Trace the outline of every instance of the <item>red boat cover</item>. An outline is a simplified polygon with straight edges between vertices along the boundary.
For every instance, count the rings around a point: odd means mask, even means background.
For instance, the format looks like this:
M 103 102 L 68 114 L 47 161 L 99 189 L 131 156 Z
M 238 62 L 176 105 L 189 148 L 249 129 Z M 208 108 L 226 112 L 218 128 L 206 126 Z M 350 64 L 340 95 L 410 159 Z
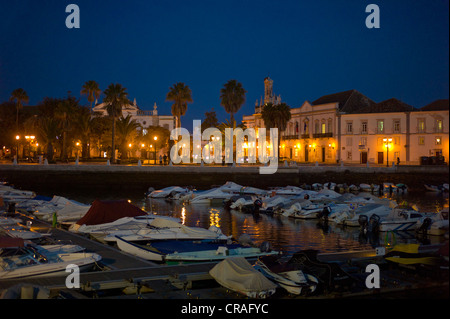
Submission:
M 109 201 L 105 201 L 95 200 L 92 204 L 90 208 L 87 212 L 76 224 L 81 225 L 96 225 L 100 224 L 113 222 L 120 218 L 147 215 L 147 213 L 125 200 Z
M 16 238 L 7 236 L 0 236 L 0 248 L 9 248 L 24 247 L 24 239 L 20 238 Z

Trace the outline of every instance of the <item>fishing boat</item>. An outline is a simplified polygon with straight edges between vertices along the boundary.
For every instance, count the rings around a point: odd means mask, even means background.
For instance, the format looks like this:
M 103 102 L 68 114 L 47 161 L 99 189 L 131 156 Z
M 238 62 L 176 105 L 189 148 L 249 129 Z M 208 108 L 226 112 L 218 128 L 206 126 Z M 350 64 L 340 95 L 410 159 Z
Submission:
M 66 267 L 70 265 L 77 265 L 82 272 L 93 267 L 95 263 L 101 260 L 101 256 L 95 253 L 50 253 L 37 249 L 32 246 L 26 245 L 23 239 L 17 238 L 10 238 L 0 237 L 0 279 L 5 279 L 18 278 L 55 275 L 67 275 Z
M 257 262 L 255 263 L 254 268 L 264 274 L 268 278 L 287 290 L 289 293 L 297 295 L 307 295 L 313 293 L 316 289 L 319 281 L 313 276 L 305 273 L 300 269 L 286 262 L 282 262 L 280 256 L 264 256 L 258 258 Z
M 244 257 L 231 257 L 223 260 L 213 267 L 208 273 L 222 286 L 250 298 L 264 299 L 269 297 L 275 293 L 277 288 L 276 284 L 270 280 L 260 272 L 255 269 Z

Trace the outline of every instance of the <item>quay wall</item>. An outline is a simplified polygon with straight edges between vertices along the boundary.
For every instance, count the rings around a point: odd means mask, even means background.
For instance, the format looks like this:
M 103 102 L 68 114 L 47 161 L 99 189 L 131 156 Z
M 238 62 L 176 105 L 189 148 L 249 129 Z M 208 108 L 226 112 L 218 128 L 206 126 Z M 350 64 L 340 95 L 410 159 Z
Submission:
M 254 166 L 196 166 L 192 165 L 158 166 L 96 165 L 53 164 L 47 165 L 29 165 L 25 164 L 17 165 L 5 164 L 0 166 L 0 180 L 5 180 L 19 188 L 31 190 L 40 190 L 44 188 L 56 194 L 61 191 L 90 191 L 100 190 L 107 191 L 146 192 L 149 187 L 157 189 L 169 186 L 194 186 L 198 189 L 207 189 L 214 185 L 221 185 L 228 181 L 232 181 L 242 185 L 263 188 L 292 185 L 300 186 L 304 183 L 308 184 L 329 182 L 353 184 L 358 185 L 362 183 L 374 183 L 379 184 L 384 182 L 403 183 L 407 185 L 411 191 L 424 191 L 424 184 L 438 185 L 449 182 L 449 166 L 408 166 L 386 167 L 338 166 L 319 166 L 279 167 L 277 173 L 267 175 L 259 174 L 259 168 Z

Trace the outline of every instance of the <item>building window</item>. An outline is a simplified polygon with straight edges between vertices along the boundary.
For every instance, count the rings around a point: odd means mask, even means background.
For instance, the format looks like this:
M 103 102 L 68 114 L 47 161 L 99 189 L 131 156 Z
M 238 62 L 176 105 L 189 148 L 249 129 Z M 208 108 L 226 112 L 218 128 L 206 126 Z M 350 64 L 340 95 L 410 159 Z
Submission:
M 435 137 L 435 145 L 442 145 L 442 138 L 440 137 Z
M 327 132 L 330 133 L 334 132 L 333 131 L 332 126 L 332 119 L 328 119 L 328 128 Z
M 315 123 L 315 134 L 316 134 L 320 133 L 319 129 L 320 131 L 320 126 L 319 126 L 320 124 L 318 120 L 316 120 Z
M 421 136 L 419 137 L 418 138 L 418 144 L 421 145 L 425 145 L 425 137 Z
M 361 137 L 360 145 L 364 145 L 363 146 L 367 145 L 367 137 Z
M 377 145 L 379 146 L 383 145 L 383 138 L 378 138 L 377 141 Z
M 398 137 L 394 137 L 394 144 L 396 145 L 400 145 L 400 137 L 396 136 Z
M 361 121 L 361 133 L 363 134 L 367 134 L 368 132 L 368 123 L 367 121 L 363 121 L 362 123 Z
M 304 134 L 309 134 L 309 123 L 306 119 L 304 122 Z
M 443 131 L 443 123 L 442 119 L 437 119 L 436 122 L 436 133 L 442 133 Z
M 400 120 L 394 120 L 394 133 L 400 133 Z
M 347 133 L 351 134 L 353 131 L 353 123 L 351 122 L 347 122 Z
M 321 133 L 324 134 L 326 133 L 326 123 L 322 123 L 321 126 Z
M 377 120 L 377 133 L 379 134 L 383 134 L 384 132 L 384 120 Z
M 397 161 L 399 161 L 400 157 L 400 152 L 394 152 L 394 159 Z
M 352 138 L 350 137 L 349 136 L 346 140 L 346 146 L 352 146 Z
M 418 119 L 418 128 L 417 126 L 418 133 L 424 133 L 425 131 L 425 119 Z
M 352 152 L 351 151 L 347 151 L 347 160 L 352 160 Z

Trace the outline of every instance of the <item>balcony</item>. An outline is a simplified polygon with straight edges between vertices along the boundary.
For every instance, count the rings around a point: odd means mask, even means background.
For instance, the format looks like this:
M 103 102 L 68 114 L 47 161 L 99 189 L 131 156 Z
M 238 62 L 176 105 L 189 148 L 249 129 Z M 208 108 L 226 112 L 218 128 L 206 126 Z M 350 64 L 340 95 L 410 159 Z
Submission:
M 313 138 L 326 138 L 333 137 L 333 133 L 331 132 L 327 133 L 317 133 L 313 134 Z
M 298 135 L 287 135 L 285 136 L 281 137 L 285 140 L 298 139 Z
M 306 134 L 301 134 L 301 138 L 303 139 L 307 139 L 310 138 L 310 134 L 308 133 Z

